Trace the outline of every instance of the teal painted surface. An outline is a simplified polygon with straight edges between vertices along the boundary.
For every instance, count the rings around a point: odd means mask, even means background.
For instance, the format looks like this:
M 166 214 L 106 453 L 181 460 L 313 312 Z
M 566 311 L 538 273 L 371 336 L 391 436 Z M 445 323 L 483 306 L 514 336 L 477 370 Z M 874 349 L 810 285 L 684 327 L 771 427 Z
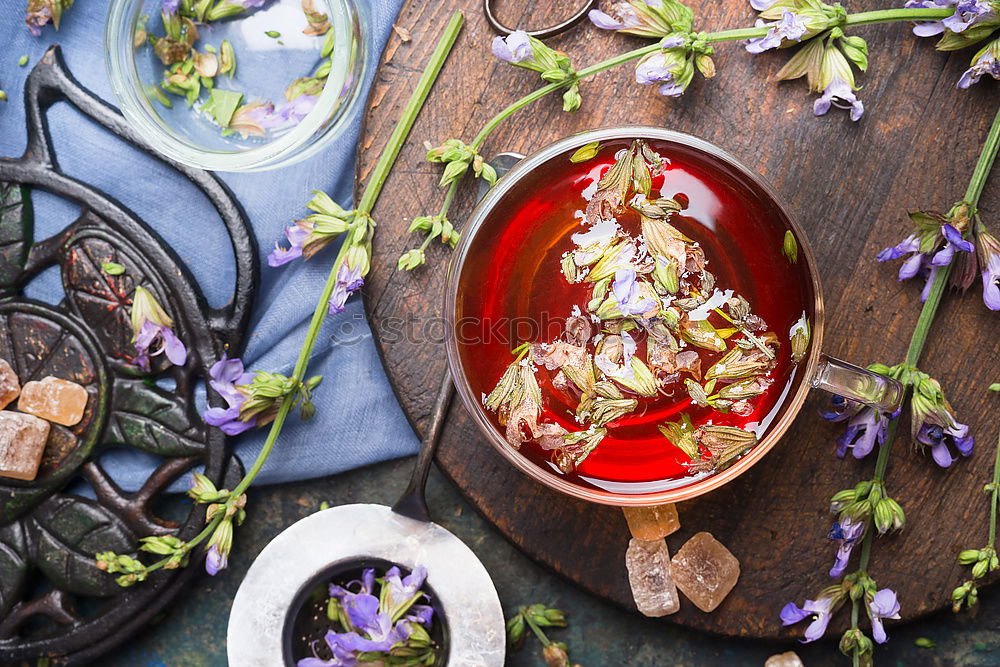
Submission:
M 725 667 L 762 665 L 769 655 L 795 649 L 808 667 L 848 664 L 831 641 L 808 645 L 719 638 L 678 628 L 660 620 L 646 619 L 599 601 L 526 558 L 471 509 L 455 488 L 435 471 L 430 478 L 428 497 L 434 519 L 462 538 L 489 567 L 507 612 L 523 604 L 541 602 L 564 609 L 569 614 L 570 628 L 552 631 L 552 638 L 570 643 L 572 660 L 586 667 L 637 666 Z M 203 577 L 196 582 L 161 620 L 100 664 L 105 667 L 225 667 L 225 636 L 229 606 L 241 579 L 253 558 L 282 528 L 317 510 L 323 500 L 333 505 L 361 502 L 392 503 L 405 483 L 413 460 L 405 459 L 323 479 L 255 490 L 250 495 L 247 523 L 240 529 L 230 569 L 216 578 Z M 983 602 L 976 616 L 943 614 L 900 627 L 887 625 L 891 642 L 876 653 L 876 665 L 935 667 L 1000 665 L 1000 588 L 982 591 Z M 530 642 L 507 660 L 514 667 L 544 666 L 536 643 Z M 917 637 L 928 637 L 938 645 L 933 649 L 918 649 L 913 643 Z M 910 568 L 919 577 L 921 563 L 896 565 Z M 825 566 L 827 554 L 817 555 L 817 566 Z

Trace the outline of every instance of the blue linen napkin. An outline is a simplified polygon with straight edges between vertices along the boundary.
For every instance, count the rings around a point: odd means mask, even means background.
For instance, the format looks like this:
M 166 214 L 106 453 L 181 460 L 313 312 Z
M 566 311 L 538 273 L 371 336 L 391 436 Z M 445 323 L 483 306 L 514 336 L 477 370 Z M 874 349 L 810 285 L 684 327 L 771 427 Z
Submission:
M 388 385 L 359 298 L 350 300 L 345 313 L 328 317 L 310 364 L 310 374 L 322 374 L 325 379 L 314 395 L 316 416 L 303 424 L 296 414 L 287 421 L 278 444 L 257 480 L 262 483 L 276 483 L 322 476 L 416 452 L 418 444 Z M 335 144 L 307 161 L 259 174 L 219 174 L 240 201 L 257 236 L 263 277 L 242 356 L 248 368 L 290 374 L 336 249 L 329 248 L 311 260 L 274 268 L 266 266 L 266 257 L 285 225 L 304 215 L 310 189 L 324 190 L 346 207 L 351 198 L 362 105 L 358 106 L 350 128 Z M 235 270 L 227 235 L 218 215 L 201 193 L 175 171 L 103 130 L 67 104 L 57 104 L 48 113 L 57 163 L 67 173 L 115 197 L 159 233 L 188 265 L 211 305 L 221 306 L 231 299 Z M 0 0 L 0 85 L 10 100 L 0 104 L 0 156 L 21 156 L 26 144 L 23 83 L 31 68 L 51 44 L 60 43 L 70 71 L 90 91 L 114 104 L 103 61 L 103 38 L 106 4 L 93 0 L 78 0 L 64 18 L 58 33 L 49 25 L 39 38 L 32 37 L 23 24 L 25 0 Z M 366 97 L 381 52 L 403 0 L 358 0 L 368 4 L 369 22 L 366 45 L 370 69 L 362 95 Z M 35 237 L 38 241 L 62 229 L 79 215 L 78 205 L 37 190 L 32 195 L 35 212 Z M 137 489 L 158 461 L 140 451 L 115 451 L 101 460 L 124 489 Z M 58 303 L 63 293 L 58 273 L 49 269 L 26 287 L 27 297 Z M 235 438 L 234 449 L 248 466 L 262 446 L 266 429 L 259 429 Z M 22 55 L 30 57 L 26 67 L 17 65 Z M 204 388 L 195 399 L 204 407 Z

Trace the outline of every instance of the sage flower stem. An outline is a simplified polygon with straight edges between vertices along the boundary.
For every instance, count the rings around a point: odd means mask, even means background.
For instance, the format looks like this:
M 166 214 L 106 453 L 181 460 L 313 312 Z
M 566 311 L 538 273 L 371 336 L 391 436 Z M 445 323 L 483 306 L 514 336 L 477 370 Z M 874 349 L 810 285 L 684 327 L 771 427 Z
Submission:
M 535 101 L 553 92 L 560 90 L 592 75 L 641 58 L 660 50 L 660 43 L 655 43 L 650 45 L 620 54 L 614 57 L 578 71 L 573 77 L 541 87 L 507 106 L 488 121 L 483 127 L 470 145 L 476 152 L 492 131 L 509 116 Z M 939 20 L 954 14 L 954 8 L 899 8 L 850 14 L 846 17 L 845 26 L 857 26 L 899 21 Z M 716 42 L 735 41 L 766 36 L 768 28 L 765 26 L 718 31 L 699 35 L 705 42 Z
M 941 268 L 935 277 L 912 334 L 904 363 L 909 367 L 916 367 L 925 345 L 930 330 L 947 285 L 952 266 L 948 265 Z M 985 183 L 994 163 L 1000 144 L 1000 109 L 998 109 L 966 190 L 964 201 L 975 211 Z M 898 416 L 889 421 L 885 444 L 879 449 L 874 475 L 874 481 L 883 483 L 899 420 Z M 994 471 L 994 486 L 991 503 L 990 546 L 994 544 L 996 529 L 997 499 L 997 485 L 1000 481 L 1000 441 Z M 866 573 L 870 561 L 873 538 L 876 531 L 867 531 L 862 541 L 858 572 Z M 860 602 L 855 599 L 852 603 L 852 625 L 857 626 Z M 860 655 L 856 649 L 851 658 L 854 665 L 860 665 Z M 909 385 L 908 374 L 902 380 Z
M 356 209 L 361 212 L 370 213 L 393 164 L 427 97 L 455 42 L 464 21 L 461 11 L 456 11 L 446 27 L 420 78 L 402 115 L 392 133 L 383 152 L 370 177 Z
M 954 8 L 950 7 L 943 8 L 903 8 L 879 10 L 850 14 L 846 17 L 845 26 L 859 26 L 903 20 L 911 21 L 924 20 L 940 20 L 954 14 Z
M 456 195 L 460 179 L 456 179 L 450 183 L 438 215 L 442 219 L 447 219 L 447 214 Z M 421 251 L 425 250 L 436 237 L 436 236 L 429 234 L 420 246 Z
M 994 470 L 991 493 L 989 536 L 987 547 L 995 547 L 997 526 L 998 502 L 1000 498 L 1000 435 L 998 435 L 994 466 Z
M 369 214 L 384 184 L 390 170 L 456 40 L 464 20 L 462 12 L 455 12 L 447 26 L 400 118 L 367 184 L 357 207 L 358 219 Z M 328 308 L 328 303 L 336 284 L 338 272 L 350 243 L 344 242 L 334 262 L 315 310 L 291 377 L 294 381 L 301 383 L 305 376 L 306 370 Z M 288 414 L 295 403 L 297 392 L 291 392 L 283 398 L 262 449 L 251 467 L 234 489 L 226 503 L 227 508 L 247 490 L 261 470 L 276 443 Z M 227 512 L 218 512 L 200 533 L 187 543 L 189 550 L 211 536 L 218 524 L 225 516 Z M 166 558 L 149 566 L 147 571 L 159 569 L 167 562 Z

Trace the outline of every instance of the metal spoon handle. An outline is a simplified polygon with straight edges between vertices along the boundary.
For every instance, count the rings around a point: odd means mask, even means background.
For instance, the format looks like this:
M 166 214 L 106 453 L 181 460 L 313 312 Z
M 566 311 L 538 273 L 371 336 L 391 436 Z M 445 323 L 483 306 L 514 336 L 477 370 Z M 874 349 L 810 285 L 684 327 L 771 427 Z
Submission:
M 450 374 L 446 372 L 439 390 L 430 421 L 424 435 L 413 472 L 407 488 L 392 509 L 396 513 L 424 522 L 431 522 L 426 502 L 425 493 L 426 480 L 440 440 L 444 424 L 455 390 Z

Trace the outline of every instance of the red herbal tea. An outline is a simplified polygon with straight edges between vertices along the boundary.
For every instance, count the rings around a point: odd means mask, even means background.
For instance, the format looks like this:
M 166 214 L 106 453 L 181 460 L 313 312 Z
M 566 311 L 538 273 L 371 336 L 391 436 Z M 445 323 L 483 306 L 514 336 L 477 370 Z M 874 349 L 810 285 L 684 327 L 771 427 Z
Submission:
M 659 428 L 688 418 L 693 427 L 735 427 L 761 439 L 783 410 L 784 397 L 794 392 L 803 375 L 792 357 L 791 335 L 797 323 L 814 321 L 815 294 L 806 267 L 782 253 L 790 225 L 767 192 L 754 189 L 736 167 L 697 148 L 660 140 L 645 140 L 645 154 L 631 140 L 602 141 L 595 156 L 571 161 L 572 152 L 553 157 L 520 181 L 495 206 L 472 242 L 459 280 L 456 333 L 462 364 L 473 392 L 486 402 L 515 359 L 511 351 L 524 343 L 544 344 L 521 352 L 534 373 L 541 399 L 537 414 L 515 424 L 520 452 L 534 462 L 579 484 L 617 493 L 648 493 L 685 485 L 732 463 L 749 449 L 732 450 L 721 458 L 702 431 L 684 446 Z M 593 238 L 599 219 L 613 218 L 617 226 L 615 241 L 636 244 L 640 295 L 651 296 L 657 307 L 645 313 L 601 319 L 590 308 L 602 288 L 585 276 L 601 263 L 578 266 L 582 239 Z M 539 365 L 538 357 L 569 337 L 566 321 L 575 315 L 589 321 L 594 331 L 585 346 L 596 365 L 613 340 L 617 351 L 625 340 L 624 372 L 634 358 L 648 366 L 656 380 L 656 393 L 635 391 L 595 368 L 596 380 L 606 382 L 604 396 L 583 390 L 558 369 Z M 573 465 L 566 464 L 565 451 L 542 448 L 538 432 L 593 433 L 593 400 L 632 407 L 599 427 L 607 433 Z M 665 225 L 676 238 L 684 238 L 689 267 L 670 265 L 682 287 L 671 292 L 658 273 L 642 273 L 651 265 L 660 268 L 667 258 L 648 249 L 643 233 L 653 222 Z M 613 214 L 597 214 L 594 198 L 600 199 L 617 159 L 623 165 L 639 155 L 648 157 L 649 183 L 627 178 L 631 188 Z M 654 364 L 650 345 L 664 345 L 652 328 L 665 319 L 674 326 L 672 364 L 680 352 L 697 352 L 699 369 L 669 372 Z M 728 365 L 720 359 L 761 360 L 756 374 L 708 381 L 705 376 Z M 747 379 L 757 392 L 746 400 L 726 400 L 720 391 Z M 606 280 L 604 300 L 621 297 L 621 285 L 631 277 L 620 269 Z M 713 349 L 686 341 L 690 329 L 711 331 Z M 502 409 L 493 414 L 494 424 L 502 435 L 511 416 Z M 741 296 L 755 319 L 734 317 Z M 669 209 L 662 219 L 652 220 L 645 215 L 665 207 Z

